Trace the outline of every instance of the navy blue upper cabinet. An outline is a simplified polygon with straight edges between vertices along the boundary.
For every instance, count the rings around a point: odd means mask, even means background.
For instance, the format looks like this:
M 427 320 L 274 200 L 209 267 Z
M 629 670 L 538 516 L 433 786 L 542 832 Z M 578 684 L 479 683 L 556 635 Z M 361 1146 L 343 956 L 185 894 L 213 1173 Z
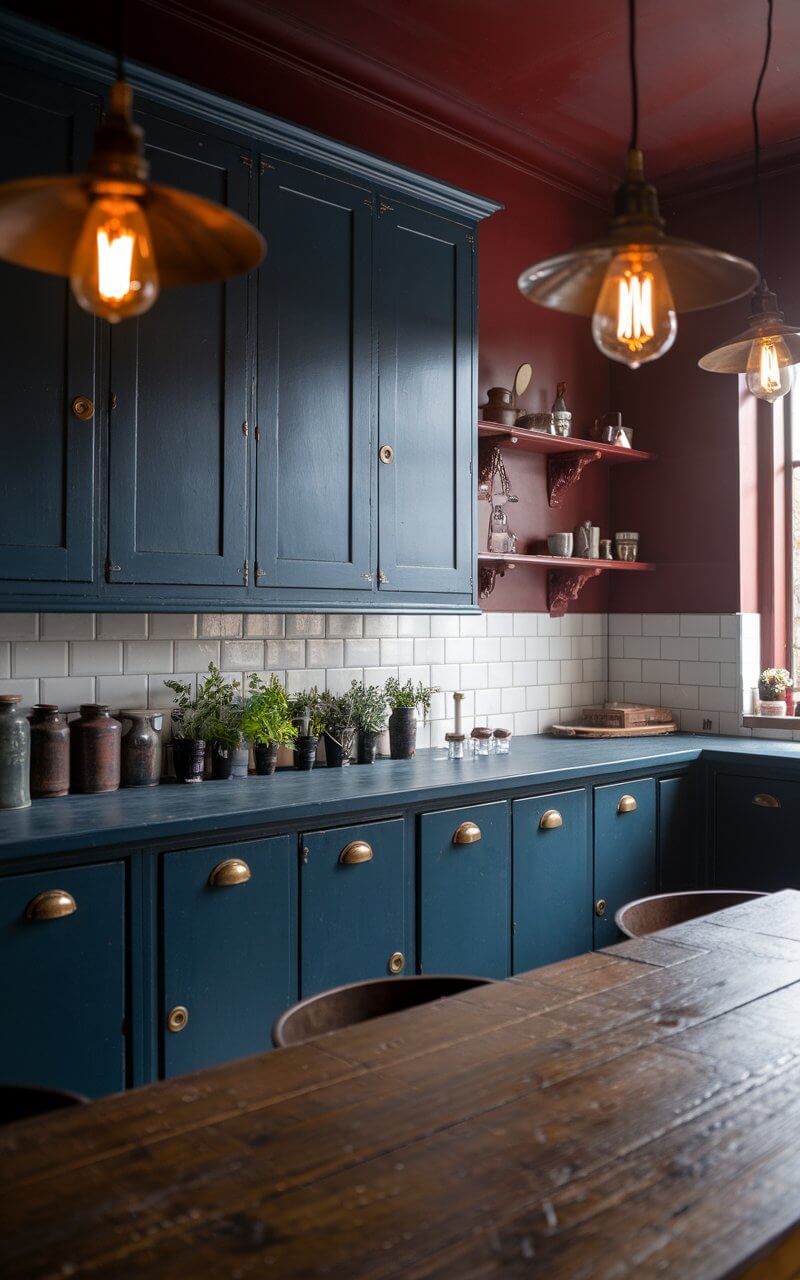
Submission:
M 592 854 L 587 825 L 587 792 L 581 789 L 513 801 L 513 836 L 514 858 L 513 891 L 514 908 L 513 971 L 519 973 L 592 950 Z
M 260 227 L 269 249 L 259 273 L 257 498 L 256 503 L 256 586 L 369 591 L 372 565 L 370 520 L 371 458 L 371 247 L 372 199 L 369 188 L 328 177 L 271 155 L 261 157 L 259 191 Z
M 247 277 L 237 277 L 229 282 L 164 289 L 150 313 L 111 329 L 111 389 L 116 401 L 110 415 L 109 582 L 243 587 L 247 577 L 247 470 L 248 466 Z M 234 144 L 139 112 L 136 116 L 145 129 L 153 181 L 187 190 L 248 216 L 251 157 Z
M 381 593 L 418 592 L 470 595 L 472 585 L 473 497 L 471 466 L 474 433 L 472 344 L 473 340 L 472 272 L 474 232 L 467 226 L 440 215 L 381 198 L 377 223 L 376 319 L 379 345 L 379 404 L 377 445 L 379 449 L 379 586 Z
M 68 280 L 0 262 L 0 382 L 4 407 L 0 475 L 0 574 L 9 593 L 20 581 L 91 582 L 93 577 L 94 481 L 96 416 L 84 421 L 72 413 L 71 405 L 76 396 L 95 401 L 95 321 L 71 299 Z M 4 64 L 0 84 L 0 181 L 76 171 L 86 167 L 99 114 L 99 98 Z
M 594 813 L 595 821 L 594 870 L 595 915 L 594 938 L 596 947 L 609 946 L 621 940 L 614 919 L 615 912 L 625 903 L 656 892 L 656 779 L 650 778 L 595 788 Z

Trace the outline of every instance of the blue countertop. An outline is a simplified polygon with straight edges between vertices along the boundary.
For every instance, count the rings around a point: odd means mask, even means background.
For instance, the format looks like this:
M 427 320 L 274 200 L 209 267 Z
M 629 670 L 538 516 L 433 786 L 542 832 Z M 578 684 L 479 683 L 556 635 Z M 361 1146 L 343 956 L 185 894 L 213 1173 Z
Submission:
M 310 826 L 360 813 L 429 801 L 436 805 L 448 800 L 489 798 L 492 794 L 525 786 L 540 787 L 688 764 L 700 758 L 719 763 L 738 759 L 772 765 L 796 764 L 800 776 L 800 744 L 761 739 L 676 734 L 672 736 L 628 739 L 570 740 L 538 735 L 513 739 L 509 756 L 449 763 L 431 751 L 421 751 L 410 761 L 379 760 L 376 765 L 314 770 L 312 774 L 287 771 L 269 777 L 203 783 L 198 786 L 169 784 L 150 789 L 125 789 L 105 795 L 67 797 L 34 801 L 30 809 L 0 812 L 0 857 L 7 858 L 127 845 L 196 836 L 199 843 L 220 832 L 243 833 L 270 825 L 301 822 Z

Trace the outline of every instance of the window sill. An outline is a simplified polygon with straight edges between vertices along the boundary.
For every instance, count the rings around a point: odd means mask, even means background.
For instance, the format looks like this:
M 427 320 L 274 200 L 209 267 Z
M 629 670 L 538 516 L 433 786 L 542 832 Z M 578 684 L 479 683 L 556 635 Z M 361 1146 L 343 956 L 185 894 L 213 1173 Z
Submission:
M 743 727 L 751 729 L 764 729 L 788 732 L 800 732 L 800 716 L 779 716 L 743 715 Z

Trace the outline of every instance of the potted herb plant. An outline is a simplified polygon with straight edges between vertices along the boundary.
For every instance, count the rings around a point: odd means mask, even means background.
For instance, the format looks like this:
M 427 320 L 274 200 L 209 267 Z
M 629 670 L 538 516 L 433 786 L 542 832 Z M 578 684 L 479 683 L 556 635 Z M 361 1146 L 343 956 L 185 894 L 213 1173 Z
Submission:
M 269 776 L 275 772 L 279 746 L 292 746 L 297 736 L 297 730 L 292 721 L 288 699 L 278 678 L 274 673 L 266 683 L 254 673 L 249 680 L 249 696 L 245 705 L 241 725 L 242 732 L 254 745 L 256 772 L 259 776 Z
M 389 720 L 390 752 L 392 759 L 407 759 L 415 756 L 418 708 L 422 710 L 424 723 L 430 710 L 432 695 L 438 691 L 438 687 L 428 687 L 421 683 L 415 685 L 411 679 L 402 684 L 393 676 L 386 681 L 385 691 L 388 704 L 391 709 Z
M 352 687 L 354 696 L 353 711 L 353 718 L 358 734 L 357 763 L 362 764 L 374 764 L 376 757 L 378 740 L 386 725 L 387 699 L 385 691 L 382 687 L 373 685 L 360 686 L 357 681 L 353 681 Z
M 172 713 L 173 760 L 177 782 L 185 783 L 200 783 L 203 779 L 206 747 L 205 724 L 205 708 L 196 697 L 192 697 L 192 684 L 168 679 L 165 684 L 175 695 L 175 707 Z
M 242 715 L 241 686 L 238 680 L 226 681 L 213 662 L 208 667 L 208 675 L 198 689 L 197 701 L 204 714 L 204 731 L 211 750 L 212 780 L 228 780 L 232 775 L 234 753 L 240 745 L 242 737 L 241 725 Z
M 325 761 L 329 767 L 341 767 L 350 761 L 355 739 L 354 706 L 355 702 L 354 681 L 351 685 L 350 690 L 340 695 L 326 695 L 322 701 L 322 712 L 324 727 Z
M 787 709 L 785 697 L 787 690 L 792 689 L 792 680 L 789 670 L 770 668 L 762 671 L 758 682 L 759 698 L 759 707 L 761 715 L 782 716 L 786 714 Z
M 324 727 L 322 700 L 316 686 L 311 689 L 295 695 L 289 699 L 290 716 L 297 729 L 295 744 L 294 767 L 301 770 L 310 770 L 314 768 L 319 737 Z

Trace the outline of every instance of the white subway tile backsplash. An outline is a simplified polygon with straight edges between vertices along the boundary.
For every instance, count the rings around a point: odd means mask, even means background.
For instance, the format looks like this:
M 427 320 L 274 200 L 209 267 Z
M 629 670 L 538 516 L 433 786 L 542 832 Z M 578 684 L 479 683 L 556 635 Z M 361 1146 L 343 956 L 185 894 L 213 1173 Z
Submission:
M 481 614 L 479 615 L 462 615 L 460 618 L 460 632 L 461 636 L 472 637 L 484 636 L 488 634 L 487 627 L 487 614 Z
M 657 659 L 661 657 L 661 641 L 659 637 L 638 635 L 634 636 L 626 635 L 621 637 L 623 644 L 622 656 L 628 658 Z
M 191 639 L 195 637 L 197 630 L 197 620 L 196 615 L 189 613 L 161 613 L 150 615 L 149 626 L 149 635 L 151 639 Z
M 474 658 L 474 642 L 472 638 L 466 637 L 445 639 L 445 661 L 449 663 L 472 662 Z
M 425 615 L 400 615 L 397 620 L 397 633 L 398 637 L 422 638 L 430 636 L 430 617 Z
M 337 695 L 348 692 L 354 679 L 361 684 L 364 674 L 363 667 L 357 666 L 347 666 L 349 667 L 333 668 L 328 670 L 326 674 L 326 688 L 328 692 Z
M 487 613 L 487 636 L 510 636 L 514 634 L 514 615 L 510 613 Z
M 301 639 L 288 639 L 284 640 L 266 640 L 265 655 L 266 666 L 269 671 L 293 668 L 299 669 L 305 666 L 305 641 Z
M 39 634 L 42 639 L 54 640 L 93 639 L 95 635 L 95 615 L 78 613 L 45 613 L 40 616 L 40 625 Z
M 385 615 L 369 614 L 364 616 L 363 623 L 363 633 L 364 637 L 388 638 L 397 636 L 397 629 L 398 619 L 396 615 Z M 447 618 L 448 624 L 458 620 Z M 457 629 L 451 633 L 458 634 Z M 449 631 L 443 634 L 451 634 Z
M 0 678 L 8 678 L 11 674 L 11 643 L 3 640 L 0 644 Z
M 124 672 L 132 674 L 147 674 L 169 670 L 173 663 L 173 642 L 166 640 L 150 640 L 148 641 L 128 641 L 124 643 L 123 654 Z
M 97 636 L 101 639 L 146 639 L 148 634 L 148 614 L 136 613 L 97 614 Z
M 413 643 L 414 663 L 429 665 L 433 663 L 438 664 L 443 663 L 445 659 L 445 638 L 415 638 Z
M 325 615 L 296 613 L 285 615 L 285 634 L 287 638 L 323 637 L 325 633 Z
M 344 660 L 344 642 L 340 639 L 308 639 L 306 643 L 306 664 L 310 667 L 315 668 L 342 667 Z
M 482 689 L 488 687 L 488 668 L 486 663 L 466 663 L 461 665 L 461 686 L 465 689 Z
M 679 664 L 677 660 L 663 659 L 645 659 L 642 663 L 642 672 L 641 679 L 646 682 L 658 682 L 677 683 L 685 678 L 679 674 L 681 667 L 690 664 Z
M 700 638 L 699 643 L 699 660 L 735 662 L 737 654 L 736 641 L 732 638 Z
M 99 675 L 122 674 L 122 641 L 103 640 L 71 642 L 69 648 L 69 673 L 77 675 Z
M 148 681 L 146 675 L 103 675 L 97 677 L 95 684 L 96 702 L 108 705 L 113 712 L 125 708 L 132 709 L 146 706 L 148 697 Z
M 642 635 L 643 631 L 642 620 L 642 614 L 609 614 L 609 635 L 629 636 Z
M 285 631 L 285 619 L 283 615 L 273 614 L 246 614 L 244 618 L 244 635 L 248 638 L 283 638 Z M 329 618 L 329 625 L 333 618 Z
M 363 634 L 363 614 L 332 614 L 327 616 L 326 623 L 326 633 L 329 638 L 360 638 Z
M 380 665 L 380 640 L 375 638 L 367 639 L 346 639 L 344 643 L 344 662 L 345 666 L 371 667 Z
M 665 635 L 660 640 L 661 657 L 667 659 L 673 659 L 691 661 L 698 661 L 700 654 L 700 642 L 698 638 L 673 636 Z
M 58 641 L 38 641 L 28 642 L 23 641 L 14 643 L 11 668 L 13 677 L 64 676 L 68 674 L 68 647 L 66 642 Z
M 39 687 L 40 681 L 34 678 L 24 678 L 7 680 L 0 679 L 0 694 L 21 694 L 21 701 L 18 705 L 18 709 L 24 714 L 28 713 L 31 707 L 40 701 Z
M 449 637 L 460 635 L 459 618 L 457 615 L 435 615 L 430 618 L 431 628 L 430 633 L 432 637 Z
M 396 665 L 413 663 L 413 638 L 400 638 L 396 639 L 380 639 L 380 666 Z
M 34 613 L 5 613 L 0 615 L 0 640 L 36 640 L 39 635 L 39 615 Z
M 699 687 L 695 685 L 661 684 L 661 703 L 675 710 L 697 708 L 699 704 Z
M 489 684 L 494 687 L 504 687 L 514 684 L 513 671 L 513 663 L 488 663 L 488 672 Z
M 263 641 L 251 640 L 223 640 L 221 648 L 221 657 L 220 661 L 222 669 L 227 672 L 253 671 L 263 669 L 265 659 L 265 646 Z
M 682 614 L 680 618 L 680 634 L 684 636 L 707 637 L 715 637 L 720 635 L 720 616 L 714 614 L 710 615 L 696 614 Z
M 645 614 L 642 618 L 642 634 L 663 637 L 680 635 L 680 615 L 674 614 Z
M 681 662 L 679 679 L 681 684 L 716 685 L 720 684 L 720 672 L 718 663 L 710 662 Z
M 534 613 L 516 613 L 512 615 L 513 619 L 513 634 L 519 636 L 535 636 L 539 634 L 538 619 L 538 615 Z
M 41 702 L 57 705 L 65 712 L 77 711 L 82 704 L 95 702 L 95 679 L 91 676 L 70 676 L 61 678 L 51 677 L 44 678 L 40 681 L 39 698 Z
M 642 660 L 627 658 L 609 658 L 609 679 L 623 681 L 642 681 Z
M 220 640 L 179 640 L 174 643 L 174 660 L 176 671 L 207 672 L 209 663 L 220 664 Z

